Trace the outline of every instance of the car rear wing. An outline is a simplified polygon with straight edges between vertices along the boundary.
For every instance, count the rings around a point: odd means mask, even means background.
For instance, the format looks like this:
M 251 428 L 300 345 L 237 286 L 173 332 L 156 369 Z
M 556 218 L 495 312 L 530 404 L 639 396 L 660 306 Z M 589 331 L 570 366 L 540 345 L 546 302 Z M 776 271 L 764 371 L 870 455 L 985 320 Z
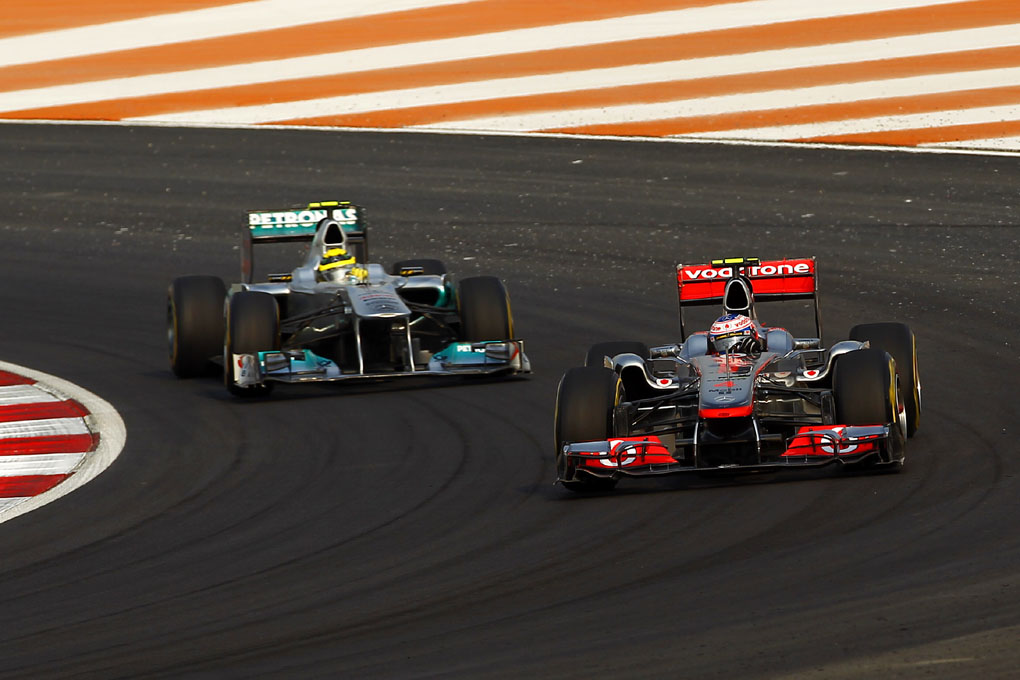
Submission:
M 726 305 L 727 285 L 733 279 L 742 279 L 750 286 L 753 300 L 747 301 L 747 307 L 752 310 L 754 301 L 813 300 L 817 337 L 821 339 L 821 324 L 818 298 L 816 261 L 812 258 L 790 259 L 762 261 L 757 258 L 728 258 L 713 261 L 709 264 L 691 265 L 677 264 L 676 269 L 680 323 L 681 342 L 685 337 L 684 309 L 691 306 Z
M 367 227 L 364 222 L 364 212 L 362 208 L 345 201 L 323 201 L 310 203 L 304 208 L 289 208 L 282 210 L 257 210 L 248 212 L 248 227 L 242 236 L 241 257 L 242 278 L 245 283 L 251 283 L 254 269 L 253 245 L 262 244 L 313 240 L 320 221 L 329 217 L 339 223 L 345 234 L 345 238 L 358 262 L 368 262 Z

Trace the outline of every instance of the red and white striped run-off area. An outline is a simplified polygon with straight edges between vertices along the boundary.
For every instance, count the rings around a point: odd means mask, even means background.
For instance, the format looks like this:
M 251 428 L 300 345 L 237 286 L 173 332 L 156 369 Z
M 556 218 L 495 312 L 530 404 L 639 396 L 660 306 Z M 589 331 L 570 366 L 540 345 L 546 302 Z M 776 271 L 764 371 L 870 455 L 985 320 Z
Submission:
M 79 469 L 88 453 L 95 450 L 99 442 L 99 434 L 92 431 L 87 421 L 89 411 L 76 401 L 59 396 L 31 378 L 0 370 L 0 515 L 25 501 L 57 486 Z
M 104 1 L 42 0 L 0 4 L 0 118 L 101 120 L 234 125 L 272 124 L 524 132 L 556 132 L 643 136 L 877 144 L 1020 150 L 1020 3 L 1016 0 L 856 0 L 844 2 L 688 0 L 259 0 L 233 3 L 211 0 Z

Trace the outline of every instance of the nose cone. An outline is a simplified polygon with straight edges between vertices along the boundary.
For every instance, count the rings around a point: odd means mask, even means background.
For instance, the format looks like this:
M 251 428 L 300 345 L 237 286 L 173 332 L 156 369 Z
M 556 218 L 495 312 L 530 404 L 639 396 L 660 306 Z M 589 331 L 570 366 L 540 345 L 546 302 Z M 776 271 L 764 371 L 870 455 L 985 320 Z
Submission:
M 701 377 L 699 401 L 699 409 L 703 414 L 708 411 L 719 417 L 722 410 L 731 410 L 734 414 L 749 415 L 748 409 L 752 406 L 755 369 L 754 363 L 751 359 L 738 355 L 713 355 L 701 357 L 695 357 L 693 362 Z

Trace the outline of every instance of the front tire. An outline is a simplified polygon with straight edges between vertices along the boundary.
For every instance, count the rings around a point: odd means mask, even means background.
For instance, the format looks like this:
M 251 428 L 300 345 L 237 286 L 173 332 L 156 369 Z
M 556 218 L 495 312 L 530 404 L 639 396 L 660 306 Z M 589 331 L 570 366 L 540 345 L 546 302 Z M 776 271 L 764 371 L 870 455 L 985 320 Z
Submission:
M 503 284 L 498 278 L 490 276 L 468 277 L 460 281 L 457 288 L 457 304 L 461 322 L 462 340 L 472 342 L 508 340 L 514 338 L 512 317 L 509 296 Z
M 897 372 L 900 377 L 907 422 L 907 436 L 912 438 L 919 428 L 921 416 L 921 387 L 917 363 L 916 338 L 908 326 L 901 323 L 874 323 L 855 325 L 850 332 L 850 339 L 863 342 L 868 341 L 871 347 L 883 350 L 895 359 Z
M 602 441 L 610 439 L 615 433 L 614 421 L 615 409 L 623 398 L 623 389 L 619 377 L 614 371 L 601 367 L 577 367 L 567 371 L 561 380 L 557 392 L 554 422 L 554 433 L 557 474 L 566 488 L 577 492 L 610 490 L 616 485 L 616 479 L 590 476 L 581 471 L 579 479 L 572 479 L 576 472 L 576 463 L 563 455 L 563 445 L 569 442 Z
M 233 377 L 233 354 L 256 354 L 263 351 L 280 350 L 280 334 L 279 311 L 275 298 L 271 294 L 254 291 L 243 291 L 234 294 L 228 301 L 226 312 L 226 334 L 223 346 L 224 358 L 224 383 L 232 394 L 245 397 L 265 395 L 271 391 L 272 384 L 267 384 L 244 387 L 236 384 Z
M 224 334 L 223 304 L 227 291 L 222 280 L 214 276 L 197 275 L 176 278 L 169 285 L 167 299 L 167 329 L 170 368 L 178 378 L 188 378 L 203 375 L 209 372 L 211 366 L 210 359 L 221 351 Z
M 837 423 L 844 425 L 887 425 L 891 427 L 890 459 L 879 461 L 898 471 L 903 465 L 903 447 L 906 425 L 900 417 L 900 409 L 903 404 L 895 367 L 895 360 L 882 349 L 869 348 L 852 352 L 839 357 L 834 368 L 833 383 Z

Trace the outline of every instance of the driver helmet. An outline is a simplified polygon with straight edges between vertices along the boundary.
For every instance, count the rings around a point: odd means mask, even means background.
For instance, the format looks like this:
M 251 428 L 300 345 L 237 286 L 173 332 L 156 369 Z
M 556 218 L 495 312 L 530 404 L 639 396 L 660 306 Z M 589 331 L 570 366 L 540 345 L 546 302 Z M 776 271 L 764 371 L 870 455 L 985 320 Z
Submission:
M 712 325 L 709 334 L 709 343 L 714 353 L 719 354 L 734 352 L 748 352 L 760 346 L 760 337 L 757 329 L 749 317 L 739 314 L 727 314 L 717 319 Z
M 334 245 L 326 248 L 321 259 L 316 268 L 317 271 L 323 279 L 334 279 L 343 273 L 340 268 L 354 265 L 356 260 L 353 254 L 349 253 L 342 245 Z

